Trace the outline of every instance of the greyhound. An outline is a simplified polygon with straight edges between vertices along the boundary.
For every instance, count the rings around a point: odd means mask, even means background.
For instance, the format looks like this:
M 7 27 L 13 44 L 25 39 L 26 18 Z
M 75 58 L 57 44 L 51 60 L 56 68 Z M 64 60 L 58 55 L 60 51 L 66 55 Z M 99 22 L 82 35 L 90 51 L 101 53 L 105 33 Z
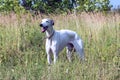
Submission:
M 54 23 L 55 22 L 51 19 L 47 18 L 44 19 L 43 18 L 40 24 L 41 29 L 42 28 L 41 32 L 42 30 L 42 33 L 46 32 L 46 47 L 45 45 L 47 56 L 48 64 L 51 64 L 52 62 L 51 57 L 51 53 L 53 53 L 54 61 L 55 64 L 57 59 L 58 59 L 58 55 L 63 49 L 64 48 L 66 47 L 67 57 L 70 62 L 71 62 L 71 55 L 73 51 L 77 52 L 78 55 L 80 59 L 84 60 L 84 51 L 83 42 L 81 38 L 80 38 L 76 32 L 69 30 L 60 30 L 58 31 L 53 29 Z

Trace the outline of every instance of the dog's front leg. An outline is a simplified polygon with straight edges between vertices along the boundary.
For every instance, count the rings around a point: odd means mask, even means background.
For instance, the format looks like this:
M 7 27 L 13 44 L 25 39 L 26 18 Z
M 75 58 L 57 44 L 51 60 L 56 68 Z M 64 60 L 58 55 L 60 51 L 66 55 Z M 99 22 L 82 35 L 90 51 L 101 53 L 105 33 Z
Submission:
M 49 52 L 48 51 L 47 56 L 48 64 L 50 65 L 52 61 L 51 60 L 51 56 Z
M 54 64 L 55 64 L 58 58 L 58 53 L 56 52 L 54 52 Z
M 51 57 L 51 52 L 52 54 L 50 47 L 50 45 L 48 44 L 50 44 L 48 40 L 46 40 L 46 47 L 47 59 L 49 66 L 52 62 Z
M 52 50 L 54 58 L 54 64 L 55 64 L 58 58 L 58 52 L 56 48 L 53 48 Z

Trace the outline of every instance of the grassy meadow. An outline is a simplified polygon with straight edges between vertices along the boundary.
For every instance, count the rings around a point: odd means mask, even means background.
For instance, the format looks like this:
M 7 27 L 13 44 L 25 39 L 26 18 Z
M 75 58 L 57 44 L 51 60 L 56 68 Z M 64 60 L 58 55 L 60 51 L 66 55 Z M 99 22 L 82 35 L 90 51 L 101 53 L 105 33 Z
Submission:
M 17 15 L 12 13 L 8 15 L 0 15 L 0 80 L 120 80 L 120 14 L 116 13 L 110 13 L 106 14 L 98 13 L 82 13 L 75 16 L 74 14 L 66 15 L 40 15 L 33 17 L 33 16 L 29 14 L 23 15 Z M 63 29 L 68 29 L 76 31 L 84 41 L 85 58 L 85 62 L 80 62 L 76 54 L 73 54 L 71 63 L 67 61 L 66 55 L 66 51 L 64 50 L 59 54 L 59 58 L 57 63 L 54 65 L 48 66 L 47 59 L 44 46 L 45 44 L 44 33 L 41 33 L 41 28 L 40 30 L 39 24 L 42 18 L 46 18 L 47 17 L 51 18 L 55 21 L 55 25 L 54 28 L 58 30 Z

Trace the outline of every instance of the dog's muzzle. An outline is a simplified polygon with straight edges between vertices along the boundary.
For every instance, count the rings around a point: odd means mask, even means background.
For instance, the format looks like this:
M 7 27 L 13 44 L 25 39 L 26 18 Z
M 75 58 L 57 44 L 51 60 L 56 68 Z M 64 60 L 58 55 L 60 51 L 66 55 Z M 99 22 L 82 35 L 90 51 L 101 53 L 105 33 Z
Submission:
M 43 24 L 40 24 L 41 29 L 42 28 L 41 32 L 42 30 L 42 34 L 43 33 L 47 30 L 48 26 L 43 26 Z

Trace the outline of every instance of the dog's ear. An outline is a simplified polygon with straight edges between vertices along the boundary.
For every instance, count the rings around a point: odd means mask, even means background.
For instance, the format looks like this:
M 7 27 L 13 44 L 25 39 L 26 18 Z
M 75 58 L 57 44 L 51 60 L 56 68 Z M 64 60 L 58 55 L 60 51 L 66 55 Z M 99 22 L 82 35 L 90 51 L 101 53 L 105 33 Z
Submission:
M 54 21 L 52 19 L 51 21 L 52 25 L 54 25 Z

